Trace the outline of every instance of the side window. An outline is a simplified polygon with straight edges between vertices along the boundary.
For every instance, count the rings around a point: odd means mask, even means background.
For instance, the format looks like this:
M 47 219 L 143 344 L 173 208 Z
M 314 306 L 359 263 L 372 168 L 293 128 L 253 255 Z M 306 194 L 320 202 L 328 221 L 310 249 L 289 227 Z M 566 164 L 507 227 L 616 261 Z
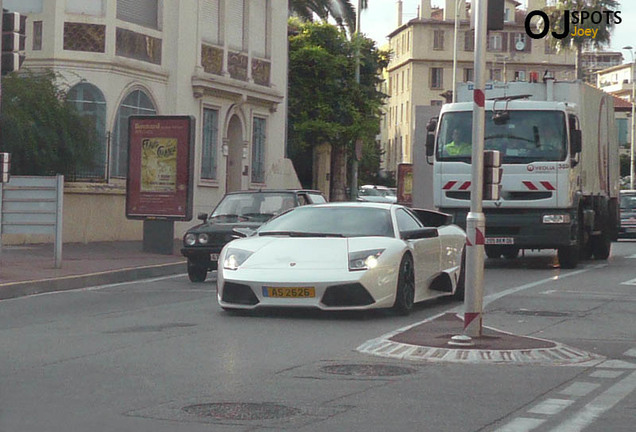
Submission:
M 315 204 L 326 203 L 326 199 L 321 195 L 317 194 L 311 194 L 310 192 L 309 196 L 311 203 Z
M 411 215 L 406 212 L 406 211 L 402 209 L 398 209 L 396 212 L 396 217 L 398 229 L 400 232 L 418 229 L 422 227 L 421 223 Z

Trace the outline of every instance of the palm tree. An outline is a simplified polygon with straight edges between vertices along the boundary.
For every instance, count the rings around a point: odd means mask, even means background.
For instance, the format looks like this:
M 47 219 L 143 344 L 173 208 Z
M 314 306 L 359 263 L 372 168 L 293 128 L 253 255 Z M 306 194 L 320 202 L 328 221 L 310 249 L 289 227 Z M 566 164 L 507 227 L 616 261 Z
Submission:
M 290 15 L 295 15 L 304 20 L 313 21 L 314 15 L 325 22 L 330 18 L 334 19 L 340 28 L 346 28 L 351 35 L 355 32 L 356 22 L 356 11 L 350 0 L 289 0 L 289 5 L 288 7 Z M 368 0 L 361 0 L 361 9 L 366 9 L 368 5 Z
M 565 37 L 561 39 L 555 38 L 550 35 L 549 40 L 550 46 L 558 51 L 566 49 L 575 50 L 576 54 L 576 75 L 577 79 L 583 79 L 582 58 L 582 50 L 591 48 L 598 49 L 609 44 L 614 23 L 612 18 L 606 19 L 604 14 L 602 19 L 597 25 L 589 19 L 583 24 L 579 22 L 576 26 L 581 29 L 590 29 L 597 32 L 594 38 L 587 36 L 573 36 L 569 34 Z M 619 3 L 615 0 L 561 0 L 553 6 L 548 6 L 544 10 L 549 17 L 552 30 L 557 34 L 561 34 L 568 30 L 568 24 L 570 33 L 574 30 L 574 25 L 565 21 L 565 17 L 572 19 L 571 11 L 587 11 L 591 17 L 592 12 L 615 11 Z

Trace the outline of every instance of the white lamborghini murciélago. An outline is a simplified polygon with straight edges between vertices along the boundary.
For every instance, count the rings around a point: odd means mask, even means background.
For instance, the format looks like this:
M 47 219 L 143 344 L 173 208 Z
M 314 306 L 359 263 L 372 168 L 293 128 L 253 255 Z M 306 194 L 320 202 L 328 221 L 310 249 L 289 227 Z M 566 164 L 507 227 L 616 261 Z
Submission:
M 450 216 L 435 211 L 411 209 L 397 204 L 346 202 L 297 207 L 271 220 L 247 237 L 234 240 L 227 244 L 220 253 L 217 284 L 219 305 L 226 310 L 251 309 L 262 307 L 305 307 L 329 310 L 357 310 L 377 308 L 392 308 L 400 314 L 408 314 L 416 302 L 444 295 L 451 295 L 459 299 L 463 299 L 465 273 L 464 269 L 466 236 L 462 229 L 450 223 Z

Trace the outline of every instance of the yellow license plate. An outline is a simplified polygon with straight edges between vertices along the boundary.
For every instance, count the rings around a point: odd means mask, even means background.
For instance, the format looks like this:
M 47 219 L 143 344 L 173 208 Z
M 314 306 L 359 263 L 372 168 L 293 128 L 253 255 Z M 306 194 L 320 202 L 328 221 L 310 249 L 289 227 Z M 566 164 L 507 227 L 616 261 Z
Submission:
M 263 297 L 282 298 L 315 298 L 315 287 L 272 287 L 262 286 Z

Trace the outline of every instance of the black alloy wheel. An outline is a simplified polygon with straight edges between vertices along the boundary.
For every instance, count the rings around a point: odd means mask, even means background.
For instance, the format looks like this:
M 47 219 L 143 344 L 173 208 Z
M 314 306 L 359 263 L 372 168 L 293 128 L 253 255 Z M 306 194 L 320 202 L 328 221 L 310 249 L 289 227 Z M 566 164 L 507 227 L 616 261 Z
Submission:
M 409 314 L 413 308 L 415 293 L 415 285 L 413 259 L 410 254 L 406 254 L 403 258 L 401 262 L 399 271 L 395 302 L 392 309 L 399 314 L 405 316 Z

